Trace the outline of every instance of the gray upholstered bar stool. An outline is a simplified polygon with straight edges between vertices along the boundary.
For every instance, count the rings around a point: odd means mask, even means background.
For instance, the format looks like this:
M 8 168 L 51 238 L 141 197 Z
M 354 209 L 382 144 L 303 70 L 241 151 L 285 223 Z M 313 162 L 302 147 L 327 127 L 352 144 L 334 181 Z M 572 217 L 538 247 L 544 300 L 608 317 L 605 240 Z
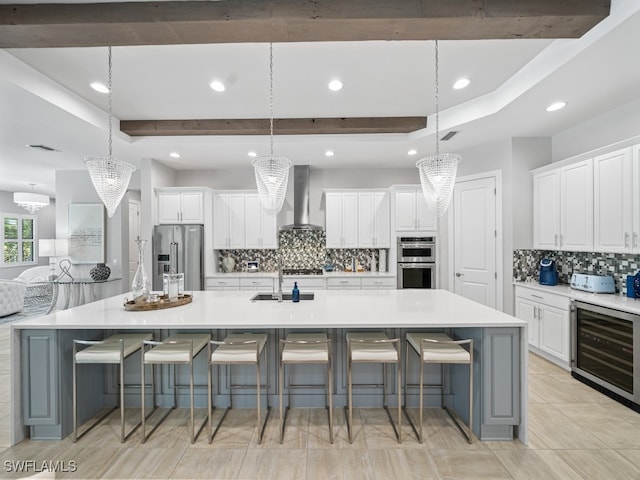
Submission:
M 466 426 L 455 411 L 445 406 L 443 401 L 443 407 L 455 422 L 467 438 L 469 443 L 472 443 L 473 407 L 473 339 L 454 340 L 445 333 L 407 332 L 406 337 L 407 350 L 405 367 L 408 367 L 409 351 L 413 351 L 420 358 L 419 403 L 419 426 L 417 431 L 414 421 L 407 411 L 407 416 L 421 444 L 423 441 L 423 408 L 424 364 L 442 364 L 443 374 L 443 385 L 435 385 L 441 388 L 441 395 L 444 390 L 444 364 L 469 364 L 469 421 Z M 405 407 L 407 388 L 405 375 Z M 468 345 L 469 350 L 464 349 L 461 345 Z
M 256 366 L 256 396 L 258 441 L 260 445 L 269 414 L 269 408 L 267 403 L 267 413 L 263 423 L 261 419 L 261 376 L 260 359 L 262 352 L 266 351 L 267 335 L 263 333 L 236 333 L 228 335 L 222 342 L 212 340 L 211 344 L 218 347 L 211 353 L 209 365 L 208 385 L 209 399 L 208 403 L 209 443 L 213 440 L 214 433 L 212 426 L 212 394 L 211 381 L 214 365 L 233 365 L 252 364 Z M 233 396 L 231 390 L 235 388 L 241 388 L 245 386 L 234 386 L 229 381 L 229 406 L 226 410 L 216 428 L 216 432 L 220 427 L 232 403 Z M 266 353 L 265 359 L 269 357 Z
M 194 383 L 193 360 L 202 350 L 207 352 L 210 359 L 210 333 L 178 333 L 170 336 L 161 342 L 143 341 L 143 355 L 141 369 L 142 383 L 145 383 L 145 365 L 152 365 L 152 378 L 154 374 L 153 367 L 157 364 L 170 364 L 174 366 L 174 378 L 176 382 L 175 365 L 188 365 L 190 369 L 190 429 L 191 443 L 193 443 L 206 423 L 206 418 L 196 432 L 194 417 Z M 142 435 L 141 442 L 145 443 L 147 438 L 145 420 L 145 390 L 142 388 Z M 174 382 L 174 409 L 177 405 L 177 386 Z M 153 428 L 149 435 L 157 428 L 167 415 L 165 415 Z M 152 347 L 147 351 L 146 346 Z
M 78 438 L 85 434 L 112 412 L 107 412 L 94 422 L 82 435 L 78 435 L 77 414 L 78 399 L 77 394 L 77 364 L 114 364 L 119 366 L 119 382 L 121 429 L 121 444 L 141 423 L 136 424 L 129 433 L 125 435 L 125 414 L 124 361 L 136 352 L 140 351 L 142 341 L 152 339 L 152 333 L 123 333 L 113 335 L 101 341 L 73 340 L 73 371 L 72 375 L 73 403 L 73 429 L 74 433 L 73 442 L 77 442 Z M 141 386 L 143 392 L 145 387 L 143 380 Z M 87 346 L 79 351 L 78 346 Z
M 402 411 L 401 396 L 401 347 L 399 338 L 391 339 L 383 332 L 350 332 L 346 334 L 348 367 L 347 375 L 348 389 L 347 424 L 350 444 L 352 440 L 353 420 L 352 416 L 353 410 L 352 393 L 353 387 L 352 363 L 383 363 L 383 406 L 388 415 L 397 437 L 398 443 L 402 443 L 401 418 Z M 386 371 L 385 367 L 387 363 L 396 364 L 397 394 L 397 419 L 395 424 L 386 403 Z
M 283 414 L 284 366 L 288 364 L 325 364 L 327 372 L 327 402 L 328 406 L 330 442 L 333 445 L 333 417 L 332 366 L 331 341 L 325 333 L 289 333 L 286 339 L 279 339 L 280 354 L 279 359 L 279 400 L 280 422 L 280 443 L 283 444 L 286 418 Z M 289 395 L 288 410 L 290 403 L 290 387 L 287 380 L 287 386 Z

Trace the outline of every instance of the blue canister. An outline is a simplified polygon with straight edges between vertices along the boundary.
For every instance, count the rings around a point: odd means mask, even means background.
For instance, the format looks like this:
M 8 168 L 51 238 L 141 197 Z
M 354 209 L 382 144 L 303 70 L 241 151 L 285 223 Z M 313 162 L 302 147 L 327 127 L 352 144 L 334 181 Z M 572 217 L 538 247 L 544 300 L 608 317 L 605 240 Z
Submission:
M 627 275 L 626 280 L 626 293 L 627 297 L 632 298 L 636 298 L 634 287 L 635 276 L 633 275 Z

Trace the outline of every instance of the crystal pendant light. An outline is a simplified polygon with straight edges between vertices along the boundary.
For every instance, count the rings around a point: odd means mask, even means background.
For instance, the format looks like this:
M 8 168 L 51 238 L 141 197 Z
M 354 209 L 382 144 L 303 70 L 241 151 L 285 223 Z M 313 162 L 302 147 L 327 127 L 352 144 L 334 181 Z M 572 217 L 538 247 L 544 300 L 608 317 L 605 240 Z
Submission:
M 132 173 L 136 170 L 134 166 L 126 162 L 113 158 L 112 148 L 112 56 L 111 46 L 108 47 L 108 115 L 109 119 L 108 142 L 108 157 L 86 157 L 85 160 L 92 182 L 97 193 L 105 205 L 109 217 L 113 216 L 127 189 Z
M 50 198 L 46 195 L 38 194 L 33 191 L 35 184 L 31 183 L 31 192 L 15 192 L 13 195 L 13 202 L 27 210 L 30 214 L 34 214 L 42 208 L 50 204 Z
M 443 216 L 447 210 L 452 197 L 458 165 L 461 159 L 460 155 L 451 153 L 441 154 L 439 150 L 439 71 L 438 42 L 436 39 L 435 44 L 435 87 L 436 127 L 435 135 L 436 141 L 436 154 L 422 158 L 416 162 L 419 173 L 424 196 L 428 207 L 433 212 L 439 216 Z
M 278 214 L 282 208 L 286 192 L 289 172 L 292 163 L 287 157 L 282 157 L 274 156 L 273 151 L 273 126 L 274 122 L 273 115 L 273 46 L 270 42 L 270 154 L 265 156 L 256 157 L 252 162 L 255 172 L 256 183 L 259 197 L 263 210 L 269 215 L 274 216 Z

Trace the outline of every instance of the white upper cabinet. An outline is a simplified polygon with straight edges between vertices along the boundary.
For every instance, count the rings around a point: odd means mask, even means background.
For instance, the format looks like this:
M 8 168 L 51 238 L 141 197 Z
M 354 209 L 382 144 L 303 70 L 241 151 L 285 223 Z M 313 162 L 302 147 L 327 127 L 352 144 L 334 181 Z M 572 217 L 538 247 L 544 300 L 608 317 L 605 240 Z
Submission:
M 534 175 L 533 179 L 534 219 L 534 248 L 551 250 L 559 248 L 560 220 L 560 174 L 559 170 L 554 170 Z
M 244 248 L 245 240 L 245 195 L 242 193 L 215 193 L 213 201 L 213 249 L 239 249 Z
M 388 192 L 358 192 L 358 244 L 360 248 L 390 248 L 390 241 L 389 196 Z
M 437 230 L 437 217 L 428 207 L 425 200 L 420 186 L 415 187 L 398 187 L 395 192 L 395 227 L 396 231 L 404 231 Z
M 255 194 L 245 194 L 244 201 L 245 248 L 252 249 L 274 249 L 278 247 L 277 232 L 277 217 L 268 215 L 263 211 L 258 194 Z
M 325 192 L 326 218 L 326 244 L 327 248 L 358 248 L 358 194 L 355 192 Z
M 204 192 L 200 191 L 171 189 L 158 190 L 157 194 L 158 210 L 158 223 L 161 224 L 204 224 Z
M 594 157 L 594 250 L 606 252 L 631 252 L 637 243 L 638 230 L 634 230 L 634 211 L 640 209 L 640 205 L 633 207 L 633 191 L 637 189 L 638 180 L 633 178 L 638 176 L 637 167 L 635 173 L 632 159 L 633 155 L 633 148 L 627 148 L 617 151 Z
M 559 243 L 561 249 L 573 251 L 591 251 L 593 247 L 593 166 L 592 159 L 584 161 L 561 168 L 560 175 L 560 234 Z
M 592 251 L 593 247 L 593 160 L 589 159 L 584 161 L 560 168 L 533 175 L 534 248 L 549 250 Z

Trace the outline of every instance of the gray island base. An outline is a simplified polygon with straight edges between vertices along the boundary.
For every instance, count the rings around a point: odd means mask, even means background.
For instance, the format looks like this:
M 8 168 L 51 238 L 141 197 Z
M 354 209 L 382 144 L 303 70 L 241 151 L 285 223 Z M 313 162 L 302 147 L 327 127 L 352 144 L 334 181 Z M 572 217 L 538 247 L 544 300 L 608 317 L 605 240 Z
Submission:
M 72 339 L 98 340 L 117 332 L 152 332 L 155 340 L 161 340 L 176 332 L 209 332 L 212 339 L 221 340 L 231 332 L 264 332 L 268 334 L 267 367 L 262 369 L 262 393 L 266 394 L 270 406 L 277 407 L 278 340 L 295 331 L 319 331 L 327 333 L 333 344 L 334 384 L 334 407 L 346 405 L 346 333 L 350 331 L 385 331 L 389 338 L 402 338 L 403 374 L 407 376 L 407 408 L 418 407 L 418 357 L 410 356 L 408 370 L 404 371 L 406 348 L 404 337 L 407 331 L 444 331 L 457 339 L 472 338 L 474 342 L 474 434 L 482 440 L 510 440 L 516 437 L 527 444 L 526 322 L 443 290 L 383 290 L 379 291 L 315 291 L 314 299 L 299 302 L 249 301 L 254 292 L 193 291 L 193 302 L 181 307 L 142 312 L 124 311 L 125 294 L 11 325 L 14 349 L 12 370 L 22 388 L 14 391 L 12 406 L 14 419 L 13 444 L 28 436 L 34 439 L 62 439 L 72 431 L 71 411 Z M 87 419 L 100 409 L 117 403 L 117 377 L 115 367 L 83 364 L 79 369 L 80 420 Z M 224 407 L 229 405 L 229 393 L 233 389 L 233 407 L 255 408 L 255 371 L 251 366 L 214 368 L 213 383 L 214 405 Z M 322 407 L 325 403 L 325 371 L 322 365 L 297 365 L 289 367 L 290 391 L 284 393 L 291 407 Z M 465 421 L 468 417 L 468 367 L 464 365 L 428 365 L 424 383 L 433 385 L 444 384 L 444 403 L 454 407 Z M 354 365 L 354 407 L 379 407 L 383 405 L 382 387 L 384 371 L 382 365 Z M 176 385 L 178 407 L 188 406 L 188 368 L 156 368 L 156 405 L 172 407 Z M 125 369 L 126 406 L 140 407 L 140 355 L 136 354 L 127 361 Z M 196 407 L 207 408 L 207 354 L 195 359 Z M 426 387 L 426 406 L 441 407 L 441 387 Z M 386 397 L 388 406 L 396 405 L 394 370 L 389 367 Z

